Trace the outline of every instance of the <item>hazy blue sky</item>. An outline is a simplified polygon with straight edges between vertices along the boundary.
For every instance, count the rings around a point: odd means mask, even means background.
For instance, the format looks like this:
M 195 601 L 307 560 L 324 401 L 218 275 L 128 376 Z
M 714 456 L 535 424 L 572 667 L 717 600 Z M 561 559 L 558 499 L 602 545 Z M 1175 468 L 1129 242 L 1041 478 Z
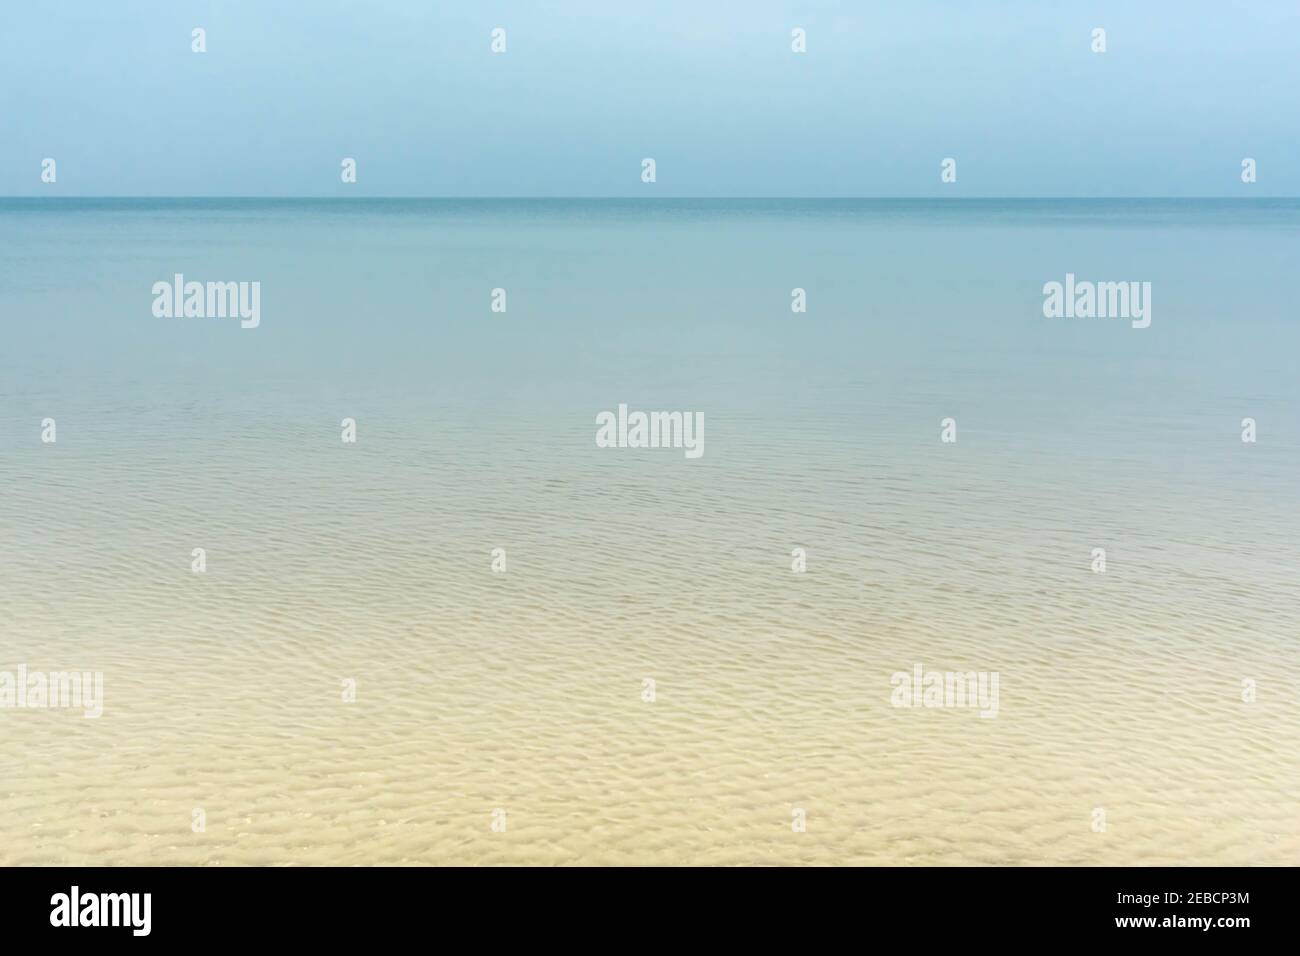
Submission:
M 154 195 L 905 196 L 1298 195 L 1300 189 L 1300 1 L 1274 0 L 1237 4 L 1218 0 L 947 2 L 748 2 L 591 0 L 492 2 L 192 0 L 45 0 L 0 5 L 0 195 Z M 345 187 L 338 178 L 341 158 L 358 159 L 358 184 Z M 956 185 L 939 184 L 939 162 L 950 155 L 959 161 Z M 1245 187 L 1238 176 L 1245 155 L 1258 160 L 1259 182 Z M 642 185 L 639 161 L 649 155 L 658 163 L 658 183 Z M 58 184 L 40 183 L 42 158 L 58 160 Z M 508 53 L 490 53 L 490 30 L 507 29 Z M 808 54 L 791 53 L 790 31 L 807 29 Z M 208 53 L 192 54 L 190 33 L 206 27 Z M 1091 53 L 1090 31 L 1107 30 L 1108 53 Z

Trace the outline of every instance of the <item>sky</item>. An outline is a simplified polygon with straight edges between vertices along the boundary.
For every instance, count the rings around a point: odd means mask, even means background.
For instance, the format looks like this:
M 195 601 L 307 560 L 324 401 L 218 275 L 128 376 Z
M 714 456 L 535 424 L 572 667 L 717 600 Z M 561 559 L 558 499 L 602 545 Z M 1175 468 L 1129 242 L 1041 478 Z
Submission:
M 1112 2 L 901 0 L 870 2 L 494 0 L 282 0 L 46 0 L 0 3 L 0 196 L 844 196 L 883 197 L 1300 196 L 1300 4 L 1294 0 L 1159 0 Z M 1244 157 L 1256 159 L 1258 182 L 1240 182 Z M 806 30 L 807 53 L 791 52 L 791 30 Z M 345 156 L 357 160 L 357 182 L 340 181 Z M 955 158 L 957 181 L 940 182 L 941 161 Z M 56 159 L 57 182 L 41 182 L 43 159 Z M 656 160 L 656 183 L 642 183 L 642 159 Z M 195 27 L 206 30 L 207 53 L 190 49 Z M 1092 30 L 1106 29 L 1106 53 L 1092 52 Z M 506 52 L 493 54 L 491 32 L 505 29 Z

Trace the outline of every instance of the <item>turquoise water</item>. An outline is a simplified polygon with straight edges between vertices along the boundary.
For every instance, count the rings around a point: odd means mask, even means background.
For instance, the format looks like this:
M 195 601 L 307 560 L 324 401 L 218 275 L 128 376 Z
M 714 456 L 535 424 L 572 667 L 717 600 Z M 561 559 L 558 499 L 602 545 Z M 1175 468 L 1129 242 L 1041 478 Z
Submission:
M 0 414 L 12 437 L 53 401 L 103 410 L 134 395 L 161 405 L 256 406 L 266 415 L 295 400 L 379 411 L 408 403 L 544 427 L 558 441 L 584 435 L 594 412 L 617 404 L 708 409 L 719 455 L 730 424 L 760 419 L 764 429 L 836 429 L 869 446 L 927 439 L 943 416 L 958 416 L 964 439 L 984 450 L 1069 453 L 1088 447 L 1134 450 L 1154 473 L 1187 480 L 1224 463 L 1214 453 L 1248 415 L 1266 423 L 1257 468 L 1290 461 L 1297 448 L 1295 357 L 1300 338 L 1290 286 L 1300 233 L 1297 201 L 792 201 L 80 200 L 0 202 L 0 364 L 8 397 Z M 150 286 L 179 272 L 195 279 L 261 281 L 263 323 L 247 331 L 228 319 L 154 319 Z M 1068 272 L 1082 279 L 1151 281 L 1153 325 L 1140 331 L 1117 319 L 1044 319 L 1041 286 Z M 507 313 L 488 309 L 492 288 L 507 289 Z M 809 312 L 790 312 L 794 287 L 807 289 Z
M 11 200 L 0 200 L 0 663 L 103 669 L 107 700 L 101 721 L 0 711 L 0 861 L 161 862 L 401 861 L 808 862 L 1295 862 L 1300 608 L 1300 326 L 1294 295 L 1300 201 L 859 201 Z M 996 721 L 891 709 L 889 675 L 914 664 L 1001 672 L 1003 701 Z M 620 404 L 704 413 L 705 456 L 595 448 L 595 415 Z M 1042 285 L 1070 272 L 1085 280 L 1151 282 L 1152 322 L 1044 318 Z M 260 281 L 262 320 L 155 318 L 151 286 L 180 272 L 193 281 Z M 25 752 L 52 752 L 94 771 L 92 783 L 21 772 Z M 503 801 L 512 807 L 512 843 L 493 842 L 486 815 Z M 1121 836 L 1101 841 L 1088 825 L 1093 806 L 1108 806 Z M 202 802 L 219 822 L 204 841 L 189 833 L 189 810 Z M 332 703 L 348 674 L 365 690 L 353 711 Z M 813 826 L 792 844 L 789 808 L 807 804 Z M 487 555 L 497 545 L 510 552 L 510 572 L 493 576 Z M 208 548 L 209 572 L 190 573 L 193 546 Z M 794 546 L 809 549 L 808 574 L 789 571 Z M 647 674 L 662 688 L 652 708 L 638 698 Z M 342 418 L 357 419 L 358 444 L 340 443 Z M 1093 547 L 1108 549 L 1107 573 L 1088 570 Z M 40 443 L 43 418 L 57 419 L 58 443 Z M 958 442 L 939 442 L 945 417 L 957 420 Z M 1240 441 L 1244 417 L 1258 421 L 1258 442 Z M 1246 677 L 1262 689 L 1250 707 L 1239 698 Z M 492 289 L 507 290 L 507 312 L 490 311 Z M 793 288 L 806 289 L 808 312 L 791 312 Z
M 593 381 L 644 382 L 723 375 L 738 385 L 782 367 L 806 369 L 827 382 L 932 368 L 935 380 L 989 370 L 1009 389 L 1037 388 L 1063 371 L 1143 379 L 1150 399 L 1179 386 L 1161 378 L 1185 367 L 1199 380 L 1247 375 L 1262 390 L 1281 388 L 1291 377 L 1285 350 L 1296 342 L 1287 288 L 1300 208 L 1296 201 L 791 201 L 83 200 L 0 200 L 6 353 L 15 371 L 168 369 L 177 374 L 312 376 L 332 370 L 380 379 L 477 381 L 485 388 Z M 1047 322 L 1041 314 L 1041 285 L 1068 272 L 1084 277 L 1151 280 L 1157 297 L 1154 327 L 1137 336 L 1117 322 Z M 261 280 L 266 323 L 239 336 L 227 323 L 152 321 L 149 286 L 179 271 L 195 278 Z M 810 311 L 797 319 L 789 309 L 791 287 L 809 289 Z M 487 311 L 493 287 L 509 290 L 508 319 Z M 557 360 L 585 374 L 555 376 Z

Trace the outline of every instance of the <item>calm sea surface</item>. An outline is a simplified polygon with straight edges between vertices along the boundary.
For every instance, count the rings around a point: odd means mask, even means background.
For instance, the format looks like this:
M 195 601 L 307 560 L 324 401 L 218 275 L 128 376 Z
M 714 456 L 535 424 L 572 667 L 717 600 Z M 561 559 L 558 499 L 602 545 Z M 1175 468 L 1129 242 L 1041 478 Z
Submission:
M 856 201 L 0 200 L 0 671 L 102 671 L 103 717 L 66 709 L 0 708 L 0 864 L 488 863 L 1300 864 L 1300 436 L 1300 201 Z M 596 448 L 595 416 L 618 407 L 703 412 L 704 452 Z M 260 327 L 225 318 L 155 318 L 151 287 L 181 272 L 187 280 L 261 282 Z M 891 706 L 891 674 L 924 669 L 999 673 L 999 713 Z M 1044 318 L 1043 284 L 1077 280 L 1151 282 L 1151 320 Z M 342 419 L 356 419 L 357 443 L 340 441 Z M 942 419 L 955 418 L 958 441 L 940 442 Z M 792 289 L 806 289 L 807 313 L 791 312 Z M 807 573 L 792 573 L 792 549 L 806 549 Z M 1258 442 L 1241 441 L 1243 418 L 1256 419 Z M 191 572 L 192 549 L 206 549 L 207 572 Z M 44 418 L 57 421 L 57 443 L 41 442 Z M 492 573 L 492 549 L 506 550 L 507 572 Z

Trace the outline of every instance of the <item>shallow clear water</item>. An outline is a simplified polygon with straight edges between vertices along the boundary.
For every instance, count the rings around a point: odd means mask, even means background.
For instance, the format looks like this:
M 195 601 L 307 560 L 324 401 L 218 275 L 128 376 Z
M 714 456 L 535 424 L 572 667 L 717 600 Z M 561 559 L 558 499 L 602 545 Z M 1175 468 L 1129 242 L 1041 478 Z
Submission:
M 0 200 L 0 669 L 103 671 L 105 700 L 99 720 L 73 710 L 0 708 L 0 863 L 1295 863 L 1300 857 L 1300 375 L 1294 276 L 1300 245 L 1300 201 L 524 201 Z M 1044 318 L 1042 285 L 1065 277 L 1152 282 L 1152 321 Z M 705 452 L 596 448 L 595 415 L 617 408 L 702 411 Z M 179 273 L 196 280 L 261 282 L 261 321 L 155 318 L 151 285 Z M 891 706 L 891 674 L 925 669 L 999 673 L 999 714 Z M 807 289 L 808 313 L 791 313 L 792 288 Z M 1240 441 L 1244 417 L 1258 421 L 1258 442 Z M 194 547 L 207 549 L 207 573 L 191 573 Z M 807 573 L 791 573 L 794 547 L 807 549 Z M 945 417 L 957 420 L 957 443 L 939 441 Z M 509 294 L 504 315 L 488 308 L 495 287 Z M 507 572 L 491 572 L 492 548 L 507 550 Z M 57 420 L 57 443 L 40 441 L 44 418 Z M 357 443 L 339 440 L 346 417 L 357 420 Z M 1106 573 L 1089 568 L 1096 547 L 1107 549 Z

